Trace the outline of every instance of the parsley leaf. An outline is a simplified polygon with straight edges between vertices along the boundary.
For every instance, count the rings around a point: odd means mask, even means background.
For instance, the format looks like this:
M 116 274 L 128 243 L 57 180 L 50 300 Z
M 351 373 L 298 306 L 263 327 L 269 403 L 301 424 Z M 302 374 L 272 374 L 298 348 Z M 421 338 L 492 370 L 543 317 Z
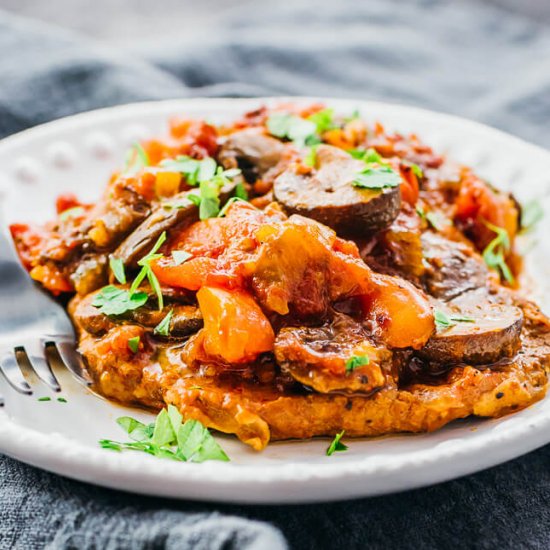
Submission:
M 249 197 L 248 198 L 248 193 L 243 183 L 241 182 L 240 182 L 236 185 L 235 190 L 235 198 L 238 198 L 247 201 Z
M 455 324 L 447 315 L 447 314 L 437 308 L 434 312 L 434 318 L 436 325 L 437 329 L 445 329 L 449 328 Z
M 445 330 L 452 327 L 456 325 L 457 322 L 475 322 L 475 319 L 471 317 L 463 315 L 452 315 L 448 316 L 446 313 L 438 309 L 434 309 L 434 319 L 438 330 Z
M 157 252 L 166 240 L 166 232 L 164 231 L 160 236 L 155 244 L 149 253 L 137 262 L 142 268 L 133 282 L 130 289 L 130 293 L 134 293 L 145 278 L 147 278 L 152 289 L 154 290 L 157 297 L 159 311 L 163 309 L 164 305 L 163 297 L 159 282 L 150 265 L 151 261 L 162 257 L 162 254 L 157 254 Z
M 140 340 L 140 336 L 136 336 L 129 339 L 128 340 L 128 346 L 133 353 L 137 353 L 137 352 L 139 348 Z
M 109 316 L 113 315 L 115 316 L 120 315 L 128 311 L 134 310 L 144 305 L 147 301 L 148 297 L 146 293 L 142 292 L 136 293 L 125 289 L 121 289 L 113 285 L 109 285 L 101 289 L 101 290 L 95 297 L 92 303 L 94 307 L 98 308 L 100 312 Z
M 188 420 L 182 424 L 182 416 L 178 409 L 172 405 L 169 405 L 158 414 L 154 423 L 150 424 L 145 424 L 131 417 L 120 417 L 117 422 L 133 441 L 129 442 L 122 442 L 105 439 L 100 440 L 99 443 L 102 448 L 117 451 L 129 450 L 140 451 L 159 457 L 180 461 L 200 462 L 211 460 L 229 461 L 229 458 L 207 429 L 198 420 Z
M 173 250 L 172 252 L 172 256 L 175 265 L 180 265 L 186 261 L 193 257 L 194 256 L 190 253 L 184 250 Z
M 327 447 L 326 454 L 328 456 L 332 456 L 336 452 L 342 452 L 348 450 L 348 447 L 340 441 L 343 436 L 345 432 L 344 430 L 336 435 L 328 448 Z
M 370 189 L 380 189 L 392 187 L 397 187 L 401 182 L 401 177 L 397 172 L 388 166 L 383 166 L 379 167 L 367 167 L 359 173 L 355 175 L 352 185 L 356 187 Z
M 121 284 L 126 284 L 126 280 L 125 269 L 122 258 L 110 257 L 109 262 L 110 268 L 114 275 L 117 281 Z
M 127 155 L 125 171 L 123 172 L 127 175 L 134 175 L 142 169 L 150 165 L 150 160 L 147 153 L 144 149 L 141 144 L 135 142 Z
M 159 334 L 164 336 L 168 336 L 170 331 L 170 324 L 173 314 L 173 308 L 154 329 L 154 334 Z
M 366 163 L 385 163 L 383 158 L 374 148 L 370 148 L 366 150 L 360 149 L 354 149 L 347 151 L 352 157 L 365 162 Z
M 485 225 L 494 232 L 496 233 L 496 237 L 489 243 L 483 252 L 482 255 L 485 262 L 490 268 L 497 270 L 508 283 L 513 283 L 514 278 L 506 262 L 505 257 L 510 250 L 511 247 L 509 235 L 506 229 L 496 226 L 486 221 Z
M 299 147 L 306 144 L 311 145 L 316 142 L 319 143 L 320 139 L 316 136 L 317 126 L 315 122 L 287 113 L 276 112 L 269 116 L 266 123 L 267 129 L 271 135 L 281 138 L 286 138 L 292 141 Z
M 219 187 L 216 182 L 210 181 L 204 181 L 200 183 L 200 193 L 199 218 L 202 220 L 217 216 L 220 210 Z
M 307 120 L 311 121 L 315 124 L 317 133 L 321 134 L 326 131 L 332 129 L 336 127 L 334 123 L 334 110 L 330 108 L 326 108 L 310 115 Z
M 347 360 L 345 365 L 346 369 L 346 373 L 349 373 L 358 368 L 365 365 L 368 365 L 370 362 L 369 356 L 366 355 L 362 356 L 354 356 Z
M 304 164 L 311 167 L 315 167 L 317 162 L 317 145 L 312 145 L 314 146 L 311 146 L 308 152 L 304 158 Z

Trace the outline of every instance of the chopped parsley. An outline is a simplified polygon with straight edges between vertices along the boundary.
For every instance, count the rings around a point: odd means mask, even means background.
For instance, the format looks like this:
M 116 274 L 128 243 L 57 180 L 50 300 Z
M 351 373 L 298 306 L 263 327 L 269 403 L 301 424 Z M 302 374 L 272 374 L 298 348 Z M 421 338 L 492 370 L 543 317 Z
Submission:
M 136 336 L 129 339 L 128 340 L 128 346 L 129 348 L 134 354 L 138 352 L 140 341 L 140 336 Z
M 530 231 L 541 221 L 544 216 L 544 211 L 539 201 L 535 199 L 529 202 L 522 207 L 521 212 L 521 229 L 522 233 L 526 233 Z
M 413 163 L 410 166 L 411 169 L 415 176 L 420 179 L 421 178 L 423 177 L 423 172 L 422 170 L 417 164 Z
M 347 360 L 345 366 L 347 374 L 358 368 L 365 365 L 368 365 L 370 362 L 369 356 L 364 355 L 362 356 L 354 356 Z
M 113 285 L 109 285 L 103 288 L 95 297 L 92 303 L 94 307 L 98 308 L 101 313 L 110 316 L 122 315 L 128 311 L 134 310 L 144 305 L 148 299 L 146 292 L 139 292 L 129 291 L 125 289 L 121 289 Z
M 175 265 L 180 265 L 186 261 L 193 257 L 194 256 L 190 253 L 186 251 L 182 250 L 173 250 L 172 253 L 172 257 Z
M 127 155 L 125 171 L 123 172 L 127 175 L 134 175 L 142 169 L 150 165 L 150 160 L 147 153 L 144 149 L 141 144 L 135 142 Z
M 126 280 L 125 269 L 122 258 L 110 257 L 109 262 L 109 266 L 115 277 L 117 281 L 121 284 L 126 284 Z
M 149 253 L 137 262 L 142 268 L 133 282 L 130 289 L 131 294 L 135 293 L 142 281 L 147 278 L 152 289 L 154 290 L 157 297 L 158 305 L 158 309 L 162 310 L 164 306 L 163 297 L 159 282 L 150 265 L 150 262 L 163 256 L 160 254 L 156 253 L 166 240 L 166 232 L 164 231 L 160 236 L 155 244 Z
M 446 313 L 438 309 L 434 309 L 434 319 L 438 330 L 445 330 L 454 326 L 459 322 L 475 322 L 474 318 L 468 316 L 458 315 L 452 315 L 448 316 Z
M 505 258 L 511 247 L 509 235 L 506 229 L 497 226 L 485 221 L 485 225 L 494 232 L 496 233 L 496 237 L 487 245 L 482 254 L 484 260 L 488 267 L 497 270 L 508 283 L 513 283 L 514 279 L 510 269 L 507 264 Z
M 342 452 L 348 450 L 348 446 L 347 446 L 340 441 L 343 436 L 345 432 L 344 430 L 336 435 L 326 451 L 326 456 L 332 456 L 336 452 Z
M 119 425 L 128 435 L 132 441 L 128 442 L 122 442 L 105 439 L 100 440 L 99 443 L 102 448 L 116 451 L 131 450 L 145 452 L 154 456 L 180 461 L 199 462 L 210 460 L 229 461 L 229 458 L 207 429 L 198 420 L 187 420 L 184 424 L 182 416 L 176 407 L 169 405 L 158 414 L 154 423 L 145 424 L 131 417 L 121 417 L 116 421 Z
M 241 182 L 240 182 L 236 185 L 234 195 L 235 193 L 235 198 L 241 199 L 247 201 L 249 197 L 248 198 L 248 193 L 243 183 Z
M 317 133 L 320 134 L 333 128 L 337 127 L 334 121 L 334 110 L 330 108 L 326 108 L 310 115 L 307 119 L 315 124 Z
M 389 166 L 372 167 L 368 166 L 359 173 L 355 175 L 352 185 L 356 187 L 370 189 L 379 189 L 397 187 L 401 182 L 401 178 L 399 174 Z
M 199 218 L 202 220 L 217 216 L 220 210 L 220 202 L 219 195 L 220 187 L 217 182 L 211 181 L 202 181 L 200 184 Z
M 63 397 L 58 397 L 57 400 L 58 402 L 63 403 L 67 403 L 67 399 Z
M 47 397 L 47 396 L 45 397 L 41 397 L 37 399 L 37 401 L 42 402 L 44 402 L 51 401 L 51 397 Z
M 159 334 L 163 336 L 168 336 L 170 331 L 170 323 L 173 316 L 173 309 L 171 309 L 167 315 L 163 319 L 154 329 L 154 334 Z
M 321 141 L 317 133 L 317 124 L 311 120 L 305 119 L 289 113 L 275 112 L 268 117 L 266 124 L 268 130 L 270 134 L 276 137 L 288 139 L 292 141 L 299 147 L 306 145 L 313 145 Z
M 348 151 L 351 156 L 356 159 L 361 160 L 368 164 L 373 163 L 377 163 L 381 164 L 385 162 L 383 158 L 374 148 L 370 148 L 366 150 L 362 149 L 355 149 Z
M 225 217 L 225 216 L 231 205 L 237 202 L 247 202 L 246 200 L 236 196 L 229 198 L 228 200 L 222 209 L 218 212 L 218 217 Z
M 317 162 L 317 145 L 312 145 L 307 153 L 304 158 L 304 164 L 311 167 L 315 167 Z

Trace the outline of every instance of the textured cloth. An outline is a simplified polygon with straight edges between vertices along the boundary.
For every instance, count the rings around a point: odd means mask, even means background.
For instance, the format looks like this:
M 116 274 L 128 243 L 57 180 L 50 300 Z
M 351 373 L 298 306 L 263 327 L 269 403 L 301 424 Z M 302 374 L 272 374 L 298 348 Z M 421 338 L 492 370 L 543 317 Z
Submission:
M 67 114 L 137 100 L 193 96 L 249 96 L 267 94 L 328 95 L 403 102 L 449 112 L 483 121 L 550 147 L 550 29 L 490 7 L 460 2 L 416 0 L 405 3 L 382 0 L 364 2 L 316 0 L 248 7 L 234 12 L 230 18 L 198 39 L 158 40 L 153 44 L 135 42 L 132 53 L 115 52 L 75 35 L 0 13 L 0 135 L 6 135 Z M 236 506 L 171 501 L 125 494 L 67 480 L 0 456 L 0 548 L 106 548 L 233 549 L 324 548 L 548 548 L 550 544 L 550 445 L 515 461 L 466 478 L 402 494 L 332 504 L 284 507 Z

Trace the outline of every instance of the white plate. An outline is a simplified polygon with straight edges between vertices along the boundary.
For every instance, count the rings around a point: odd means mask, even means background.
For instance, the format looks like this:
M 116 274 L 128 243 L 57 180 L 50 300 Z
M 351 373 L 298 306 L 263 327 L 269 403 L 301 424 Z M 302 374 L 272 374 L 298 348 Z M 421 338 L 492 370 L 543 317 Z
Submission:
M 550 397 L 512 416 L 496 420 L 469 420 L 456 422 L 432 434 L 392 436 L 349 441 L 349 451 L 325 457 L 328 440 L 272 443 L 263 453 L 255 453 L 232 437 L 218 437 L 232 459 L 231 463 L 209 462 L 201 464 L 176 463 L 130 452 L 121 454 L 98 448 L 98 438 L 124 438 L 114 419 L 129 411 L 93 395 L 73 381 L 68 373 L 60 372 L 61 381 L 68 403 L 37 401 L 37 397 L 52 395 L 35 380 L 33 397 L 19 396 L 0 379 L 0 393 L 6 397 L 6 405 L 0 412 L 0 451 L 30 464 L 83 481 L 150 495 L 235 502 L 282 503 L 332 500 L 387 493 L 436 483 L 486 468 L 528 452 L 550 441 Z M 200 99 L 136 104 L 77 115 L 18 134 L 0 142 L 0 196 L 5 221 L 44 221 L 52 216 L 55 195 L 71 190 L 84 200 L 96 199 L 112 170 L 120 166 L 129 144 L 142 137 L 165 133 L 169 116 L 180 114 L 217 121 L 228 120 L 262 104 L 289 101 L 289 97 L 262 100 Z M 550 188 L 550 153 L 493 129 L 466 120 L 409 107 L 370 102 L 326 99 L 338 112 L 349 113 L 358 108 L 364 118 L 382 121 L 388 129 L 418 133 L 426 142 L 455 159 L 471 165 L 500 188 L 513 189 L 521 202 L 539 196 L 548 213 Z M 550 312 L 549 244 L 547 239 L 530 252 L 529 271 L 536 285 L 528 284 L 535 298 Z M 549 234 L 549 215 L 538 230 L 539 235 Z M 153 417 L 142 411 L 129 412 L 143 419 Z M 309 98 L 291 99 L 309 104 Z

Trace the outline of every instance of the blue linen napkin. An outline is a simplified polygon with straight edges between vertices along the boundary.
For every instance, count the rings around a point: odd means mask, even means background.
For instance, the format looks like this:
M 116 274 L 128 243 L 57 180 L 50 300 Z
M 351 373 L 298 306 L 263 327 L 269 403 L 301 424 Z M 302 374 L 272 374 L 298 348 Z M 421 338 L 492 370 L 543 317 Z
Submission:
M 453 113 L 486 122 L 550 148 L 550 28 L 492 7 L 444 0 L 342 2 L 297 0 L 289 4 L 256 4 L 237 11 L 198 42 L 183 38 L 132 45 L 132 55 L 111 50 L 77 35 L 0 12 L 0 137 L 55 118 L 94 108 L 140 100 L 195 96 L 244 96 L 286 94 L 323 95 L 397 101 Z M 303 506 L 236 506 L 172 501 L 125 494 L 64 479 L 0 456 L 0 548 L 98 548 L 238 549 L 321 548 L 548 548 L 550 544 L 550 445 L 519 459 L 460 480 L 401 494 L 348 502 Z

